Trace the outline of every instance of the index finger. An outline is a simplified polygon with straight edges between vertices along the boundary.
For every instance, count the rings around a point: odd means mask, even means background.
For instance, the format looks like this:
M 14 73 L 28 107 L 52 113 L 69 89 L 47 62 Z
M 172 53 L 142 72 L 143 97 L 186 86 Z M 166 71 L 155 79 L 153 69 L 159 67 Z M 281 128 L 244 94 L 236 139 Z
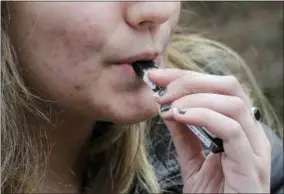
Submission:
M 181 77 L 187 73 L 189 73 L 190 72 L 185 70 L 179 69 L 170 68 L 166 69 L 154 69 L 148 72 L 148 76 L 151 81 L 158 85 L 162 87 L 166 87 L 168 85 L 173 81 Z

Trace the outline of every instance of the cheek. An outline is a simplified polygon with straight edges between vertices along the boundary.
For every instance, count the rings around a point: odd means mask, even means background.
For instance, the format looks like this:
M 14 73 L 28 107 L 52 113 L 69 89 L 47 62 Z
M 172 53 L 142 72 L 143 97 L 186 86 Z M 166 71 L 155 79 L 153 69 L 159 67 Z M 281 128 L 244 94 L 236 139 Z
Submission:
M 96 83 L 99 76 L 100 68 L 99 66 L 90 66 L 88 62 L 82 63 L 77 67 L 70 67 L 67 65 L 55 65 L 52 63 L 43 63 L 42 65 L 35 67 L 30 71 L 27 69 L 29 72 L 26 77 L 30 85 L 47 99 L 54 100 L 65 104 L 78 103 L 86 100 L 86 93 L 95 85 L 91 83 Z
M 51 29 L 44 27 L 35 29 L 33 35 L 24 49 L 20 54 L 21 63 L 26 71 L 26 76 L 29 81 L 36 89 L 54 99 L 62 101 L 70 100 L 74 101 L 77 96 L 85 91 L 96 82 L 102 66 L 100 63 L 100 49 L 103 45 L 104 41 L 104 31 L 105 27 L 94 25 L 89 18 L 85 18 L 84 22 L 80 23 L 80 28 L 74 24 L 70 27 L 63 26 Z

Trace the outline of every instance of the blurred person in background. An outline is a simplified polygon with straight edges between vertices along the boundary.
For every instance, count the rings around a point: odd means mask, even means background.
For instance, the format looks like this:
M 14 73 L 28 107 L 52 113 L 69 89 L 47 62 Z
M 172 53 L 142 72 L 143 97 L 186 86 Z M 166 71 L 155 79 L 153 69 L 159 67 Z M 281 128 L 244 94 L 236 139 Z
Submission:
M 180 10 L 180 2 L 1 2 L 1 85 L 1 189 L 3 193 L 180 193 L 267 193 L 271 191 L 275 193 L 283 191 L 283 161 L 283 153 L 280 139 L 272 132 L 271 127 L 279 128 L 277 120 L 243 60 L 234 52 L 222 44 L 198 36 L 177 34 L 173 31 L 178 21 Z M 157 96 L 137 77 L 129 63 L 141 60 L 154 60 L 161 69 L 149 72 L 149 79 L 158 85 L 167 86 L 168 90 Z M 184 124 L 192 124 L 205 127 L 224 141 L 224 153 L 213 154 L 201 144 L 198 138 L 186 128 Z M 264 114 L 263 122 L 256 121 L 250 113 L 252 106 L 257 104 Z M 159 108 L 170 103 L 172 104 L 163 113 Z

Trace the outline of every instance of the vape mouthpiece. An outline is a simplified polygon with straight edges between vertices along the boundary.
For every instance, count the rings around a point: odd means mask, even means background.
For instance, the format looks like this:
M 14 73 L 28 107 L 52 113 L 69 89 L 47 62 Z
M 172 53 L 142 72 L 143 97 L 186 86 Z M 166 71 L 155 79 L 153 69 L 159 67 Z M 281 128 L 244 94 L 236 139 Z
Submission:
M 132 66 L 135 72 L 138 76 L 142 78 L 145 72 L 150 69 L 155 68 L 157 69 L 158 67 L 155 65 L 154 61 L 150 60 L 146 60 L 144 61 L 137 61 L 132 63 Z
M 153 61 L 137 61 L 133 63 L 132 62 L 132 66 L 134 70 L 139 77 L 155 92 L 162 90 L 163 88 L 158 86 L 149 80 L 148 75 L 148 70 L 155 68 L 157 69 L 158 68 L 154 63 Z

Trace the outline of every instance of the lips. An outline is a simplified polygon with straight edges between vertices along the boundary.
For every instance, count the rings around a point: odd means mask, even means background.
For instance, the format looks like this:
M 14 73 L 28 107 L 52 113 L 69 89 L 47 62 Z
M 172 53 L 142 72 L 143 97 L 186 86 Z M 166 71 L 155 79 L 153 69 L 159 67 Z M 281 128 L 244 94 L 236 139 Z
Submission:
M 143 53 L 131 56 L 124 58 L 119 59 L 111 62 L 113 63 L 111 64 L 117 64 L 115 65 L 124 64 L 132 64 L 133 62 L 140 61 L 152 60 L 156 63 L 159 64 L 160 62 L 160 56 L 158 52 L 147 52 Z

